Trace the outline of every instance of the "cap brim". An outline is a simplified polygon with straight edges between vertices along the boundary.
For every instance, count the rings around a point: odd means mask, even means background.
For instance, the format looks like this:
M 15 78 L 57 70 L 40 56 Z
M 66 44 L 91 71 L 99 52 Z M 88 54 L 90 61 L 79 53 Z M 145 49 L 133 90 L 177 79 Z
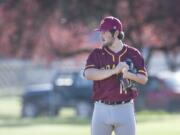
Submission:
M 94 31 L 101 32 L 103 32 L 108 31 L 108 30 L 97 28 L 95 29 L 94 30 Z

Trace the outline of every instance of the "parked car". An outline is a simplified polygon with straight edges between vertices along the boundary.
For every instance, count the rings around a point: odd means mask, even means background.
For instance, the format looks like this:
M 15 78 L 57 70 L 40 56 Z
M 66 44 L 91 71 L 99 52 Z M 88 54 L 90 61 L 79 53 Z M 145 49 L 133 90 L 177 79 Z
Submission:
M 43 114 L 44 115 L 56 116 L 63 107 L 74 107 L 76 111 L 77 115 L 85 117 L 91 116 L 92 112 L 93 105 L 91 101 L 92 89 L 92 82 L 87 80 L 83 78 L 81 74 L 77 72 L 73 73 L 57 73 L 52 80 L 52 82 L 48 84 L 41 84 L 28 86 L 25 91 L 25 92 L 22 97 L 22 116 L 25 117 L 35 117 Z
M 140 89 L 139 96 L 136 100 L 136 106 L 137 110 L 140 110 L 145 108 L 148 109 L 160 109 L 170 111 L 179 111 L 180 109 L 180 74 L 178 73 L 167 73 L 169 74 L 164 73 L 164 74 L 154 76 L 150 76 L 147 84 L 143 86 L 141 85 L 137 87 Z

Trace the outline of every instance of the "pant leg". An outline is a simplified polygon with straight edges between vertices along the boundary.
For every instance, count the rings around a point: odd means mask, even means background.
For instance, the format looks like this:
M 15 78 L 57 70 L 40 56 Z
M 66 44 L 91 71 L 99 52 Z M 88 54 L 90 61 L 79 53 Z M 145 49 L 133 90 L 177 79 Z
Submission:
M 133 123 L 129 123 L 129 124 L 116 127 L 114 131 L 115 131 L 115 135 L 136 135 L 135 129 L 135 125 Z
M 91 128 L 91 135 L 111 135 L 113 129 L 112 125 L 108 124 L 108 113 L 106 109 L 108 109 L 104 106 L 102 105 L 104 104 L 98 103 L 96 104 L 95 105 L 92 119 Z
M 120 112 L 121 110 L 121 113 L 116 114 L 118 120 L 119 120 L 117 124 L 115 124 L 115 128 L 114 130 L 116 135 L 136 135 L 136 124 L 134 111 L 134 107 L 133 103 L 129 103 L 125 105 L 121 108 Z

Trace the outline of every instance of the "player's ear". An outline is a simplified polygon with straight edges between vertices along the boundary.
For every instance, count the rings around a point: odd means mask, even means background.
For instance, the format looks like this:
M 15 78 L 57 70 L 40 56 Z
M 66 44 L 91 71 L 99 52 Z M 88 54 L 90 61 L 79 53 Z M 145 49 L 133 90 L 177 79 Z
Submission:
M 122 30 L 118 36 L 119 39 L 122 40 L 124 39 L 125 35 L 123 31 Z

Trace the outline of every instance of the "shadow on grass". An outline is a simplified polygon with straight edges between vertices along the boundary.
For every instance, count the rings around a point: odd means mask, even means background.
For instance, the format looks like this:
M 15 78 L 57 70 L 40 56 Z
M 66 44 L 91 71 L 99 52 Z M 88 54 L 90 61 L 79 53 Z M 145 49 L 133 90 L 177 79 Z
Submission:
M 90 119 L 86 118 L 81 118 L 73 116 L 74 117 L 70 116 L 72 117 L 61 118 L 60 116 L 56 117 L 45 117 L 31 118 L 9 117 L 8 115 L 6 116 L 3 115 L 2 117 L 0 114 L 0 128 L 5 127 L 20 127 L 24 126 L 41 125 L 47 124 L 54 125 L 89 125 L 90 123 Z

